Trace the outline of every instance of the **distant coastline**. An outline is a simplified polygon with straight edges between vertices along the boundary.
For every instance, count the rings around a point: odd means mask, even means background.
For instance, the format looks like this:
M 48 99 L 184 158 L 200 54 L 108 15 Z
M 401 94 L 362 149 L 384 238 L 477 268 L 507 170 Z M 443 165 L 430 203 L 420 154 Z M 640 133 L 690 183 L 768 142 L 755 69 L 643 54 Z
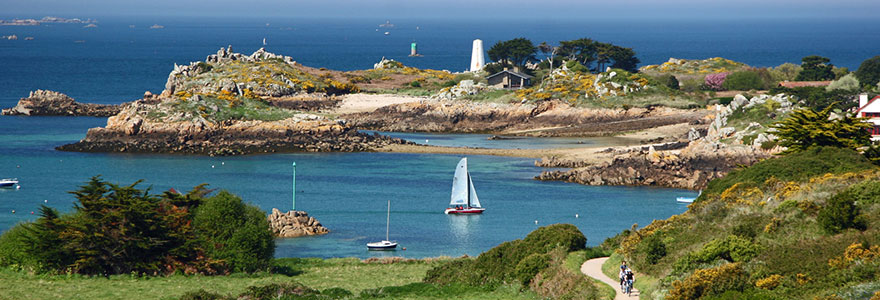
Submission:
M 70 19 L 58 17 L 46 16 L 39 20 L 35 19 L 20 19 L 4 20 L 0 20 L 0 26 L 36 26 L 40 25 L 44 23 L 55 23 L 78 24 L 93 24 L 99 22 L 90 18 L 84 20 L 79 18 L 74 18 Z

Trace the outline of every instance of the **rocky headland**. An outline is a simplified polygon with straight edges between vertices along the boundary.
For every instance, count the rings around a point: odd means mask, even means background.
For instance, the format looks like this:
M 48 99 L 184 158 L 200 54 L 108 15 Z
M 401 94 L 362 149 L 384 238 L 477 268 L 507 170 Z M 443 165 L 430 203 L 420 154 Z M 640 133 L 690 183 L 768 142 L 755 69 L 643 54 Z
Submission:
M 583 108 L 573 107 L 561 101 L 543 101 L 536 104 L 514 104 L 482 103 L 463 100 L 427 99 L 422 101 L 386 106 L 369 113 L 346 114 L 342 116 L 358 127 L 367 129 L 387 131 L 447 132 L 458 133 L 489 133 L 532 136 L 594 136 L 613 135 L 621 132 L 641 130 L 674 124 L 700 122 L 707 113 L 703 110 L 689 110 L 661 107 L 618 109 L 592 108 Z
M 2 110 L 2 115 L 48 116 L 82 116 L 107 117 L 115 115 L 119 113 L 124 105 L 97 104 L 76 102 L 74 99 L 62 93 L 46 90 L 31 91 L 27 98 L 21 98 L 15 107 Z
M 272 208 L 272 212 L 268 217 L 270 227 L 276 237 L 288 238 L 305 236 L 322 235 L 331 232 L 316 219 L 309 216 L 307 212 L 303 211 L 290 211 L 283 213 L 276 208 Z
M 657 145 L 603 150 L 610 158 L 598 163 L 570 157 L 545 157 L 536 162 L 536 166 L 558 168 L 572 168 L 564 171 L 546 171 L 535 178 L 542 180 L 558 180 L 591 185 L 647 185 L 691 189 L 700 189 L 713 179 L 722 177 L 735 168 L 751 165 L 784 150 L 775 143 L 774 129 L 767 125 L 792 111 L 795 101 L 784 95 L 761 95 L 750 99 L 738 94 L 730 104 L 714 106 L 704 120 L 695 123 L 686 135 L 679 137 L 680 142 Z M 763 114 L 764 118 L 756 118 L 757 123 L 743 116 Z

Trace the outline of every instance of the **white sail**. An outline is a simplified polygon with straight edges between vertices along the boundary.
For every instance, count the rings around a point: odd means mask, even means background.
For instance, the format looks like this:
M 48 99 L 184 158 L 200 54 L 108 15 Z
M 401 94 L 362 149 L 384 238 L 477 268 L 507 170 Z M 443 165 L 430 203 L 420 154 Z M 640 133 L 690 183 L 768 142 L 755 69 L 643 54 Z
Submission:
M 469 177 L 467 169 L 467 158 L 462 158 L 458 164 L 455 171 L 452 187 L 451 199 L 450 206 L 463 205 L 468 205 L 469 187 Z
M 469 199 L 470 203 L 469 206 L 478 208 L 482 206 L 481 205 L 477 196 L 471 177 L 468 172 L 467 178 L 468 176 L 469 194 Z

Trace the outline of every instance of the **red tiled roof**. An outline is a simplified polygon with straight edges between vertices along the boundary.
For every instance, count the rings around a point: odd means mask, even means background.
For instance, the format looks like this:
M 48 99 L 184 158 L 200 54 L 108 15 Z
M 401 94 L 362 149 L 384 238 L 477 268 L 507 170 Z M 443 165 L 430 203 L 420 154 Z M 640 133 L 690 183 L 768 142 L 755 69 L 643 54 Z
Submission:
M 817 87 L 826 86 L 830 85 L 831 81 L 782 81 L 784 82 L 779 82 L 779 86 L 788 88 L 807 87 Z

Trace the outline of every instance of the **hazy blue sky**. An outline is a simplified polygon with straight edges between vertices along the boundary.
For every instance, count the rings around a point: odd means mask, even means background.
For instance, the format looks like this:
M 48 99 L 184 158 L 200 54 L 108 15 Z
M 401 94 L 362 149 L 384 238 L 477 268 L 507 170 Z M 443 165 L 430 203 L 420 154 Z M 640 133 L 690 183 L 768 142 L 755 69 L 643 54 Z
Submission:
M 365 17 L 376 18 L 431 17 L 443 18 L 459 16 L 464 17 L 530 17 L 547 18 L 555 16 L 570 18 L 686 18 L 691 19 L 720 18 L 847 18 L 859 18 L 874 17 L 880 10 L 880 0 L 664 0 L 620 0 L 616 1 L 578 0 L 445 0 L 439 1 L 407 0 L 218 0 L 0 0 L 0 16 L 40 16 L 47 15 L 93 17 L 121 15 L 168 16 L 205 16 L 287 17 Z

